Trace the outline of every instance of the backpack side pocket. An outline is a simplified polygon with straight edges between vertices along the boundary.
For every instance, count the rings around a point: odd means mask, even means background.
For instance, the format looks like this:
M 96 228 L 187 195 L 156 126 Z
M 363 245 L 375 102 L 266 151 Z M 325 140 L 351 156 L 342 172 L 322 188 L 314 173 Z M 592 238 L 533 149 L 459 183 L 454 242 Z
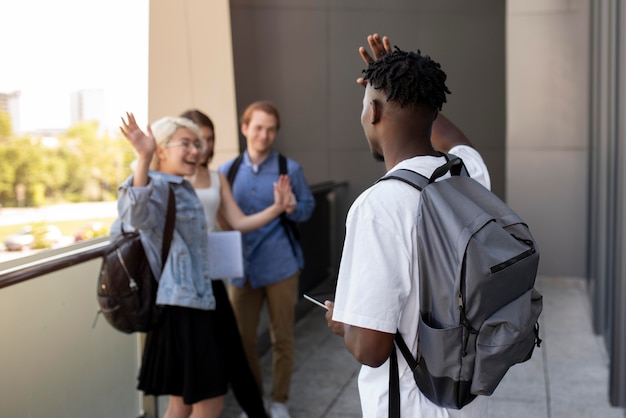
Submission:
M 537 321 L 542 309 L 542 295 L 533 288 L 512 302 L 494 313 L 485 320 L 479 331 L 476 346 L 476 362 L 471 389 L 471 393 L 479 395 L 491 395 L 510 367 L 530 359 L 538 339 Z
M 421 392 L 430 400 L 437 405 L 449 408 L 459 409 L 475 398 L 470 393 L 471 380 L 461 379 L 460 360 L 462 356 L 464 326 L 460 326 L 448 328 L 432 328 L 423 321 L 420 314 L 418 329 L 418 350 L 417 367 L 413 370 L 414 378 Z

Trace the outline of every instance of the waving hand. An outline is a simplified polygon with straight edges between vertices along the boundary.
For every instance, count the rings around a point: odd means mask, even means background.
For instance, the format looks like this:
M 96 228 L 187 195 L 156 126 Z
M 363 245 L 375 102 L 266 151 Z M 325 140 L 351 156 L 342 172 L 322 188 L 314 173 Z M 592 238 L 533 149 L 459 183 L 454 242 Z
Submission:
M 367 40 L 371 50 L 373 57 L 368 53 L 364 47 L 359 47 L 359 53 L 365 63 L 368 64 L 373 61 L 378 59 L 384 55 L 391 53 L 392 50 L 390 42 L 387 36 L 380 37 L 377 33 L 372 35 L 368 35 Z M 357 83 L 365 87 L 367 83 L 362 77 L 357 78 Z
M 133 186 L 143 186 L 147 184 L 148 180 L 148 169 L 156 148 L 156 143 L 149 125 L 148 127 L 148 134 L 144 133 L 137 124 L 133 114 L 126 112 L 127 121 L 122 118 L 122 125 L 120 129 L 122 133 L 134 147 L 138 155 L 133 181 Z

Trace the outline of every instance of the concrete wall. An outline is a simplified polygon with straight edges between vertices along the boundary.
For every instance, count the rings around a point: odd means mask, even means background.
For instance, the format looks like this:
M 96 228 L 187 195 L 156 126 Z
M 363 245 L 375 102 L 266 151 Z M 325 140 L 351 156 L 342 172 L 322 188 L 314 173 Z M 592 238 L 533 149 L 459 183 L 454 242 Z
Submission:
M 391 0 L 245 0 L 219 1 L 186 0 L 179 2 L 151 0 L 149 120 L 193 106 L 206 110 L 217 125 L 216 165 L 238 152 L 240 137 L 236 116 L 253 100 L 272 99 L 280 108 L 283 125 L 276 144 L 278 149 L 302 163 L 308 182 L 346 181 L 348 186 L 337 202 L 341 224 L 351 201 L 383 173 L 383 166 L 372 160 L 359 121 L 363 91 L 355 82 L 364 66 L 356 50 L 371 32 L 386 34 L 403 49 L 420 49 L 443 65 L 452 94 L 443 111 L 464 130 L 484 156 L 491 173 L 494 190 L 529 222 L 542 250 L 541 274 L 579 276 L 586 275 L 589 103 L 589 0 L 483 0 L 479 1 Z
M 500 195 L 504 193 L 504 135 L 505 130 L 504 63 L 504 4 L 499 1 L 450 2 L 403 0 L 382 1 L 345 0 L 341 1 L 299 0 L 232 0 L 231 7 L 237 103 L 240 112 L 252 101 L 262 99 L 273 100 L 282 112 L 283 126 L 276 144 L 279 149 L 303 164 L 308 181 L 314 183 L 328 180 L 349 181 L 349 202 L 384 173 L 384 166 L 373 161 L 360 124 L 363 89 L 354 82 L 365 66 L 358 54 L 358 47 L 366 44 L 366 35 L 376 32 L 390 36 L 393 43 L 406 50 L 419 49 L 440 63 L 448 75 L 448 85 L 452 93 L 443 111 L 463 128 L 484 154 L 494 175 L 494 188 Z
M 274 101 L 281 112 L 282 126 L 276 144 L 278 149 L 301 163 L 308 181 L 313 184 L 325 181 L 347 182 L 335 199 L 337 214 L 333 259 L 338 260 L 343 241 L 345 214 L 354 199 L 384 173 L 384 165 L 373 161 L 360 124 L 363 89 L 355 83 L 365 65 L 358 54 L 358 47 L 366 44 L 366 35 L 376 32 L 390 36 L 393 44 L 405 50 L 420 50 L 440 63 L 448 76 L 447 84 L 452 93 L 442 111 L 462 128 L 483 154 L 492 174 L 494 191 L 503 197 L 505 193 L 505 49 L 504 3 L 500 1 L 435 1 L 393 0 L 384 2 L 372 0 L 231 0 L 234 63 L 238 113 L 254 100 L 264 99 Z
M 231 36 L 229 0 L 183 0 L 179 1 L 159 0 L 150 0 L 149 70 L 149 88 L 148 107 L 149 123 L 165 115 L 177 115 L 189 108 L 197 108 L 207 113 L 216 125 L 216 164 L 238 153 L 237 144 L 237 116 L 235 102 L 235 91 Z
M 540 273 L 546 275 L 585 276 L 587 243 L 589 138 L 590 5 L 588 0 L 508 0 L 507 5 L 506 55 L 507 59 L 507 128 L 506 179 L 507 201 L 530 225 L 542 251 Z

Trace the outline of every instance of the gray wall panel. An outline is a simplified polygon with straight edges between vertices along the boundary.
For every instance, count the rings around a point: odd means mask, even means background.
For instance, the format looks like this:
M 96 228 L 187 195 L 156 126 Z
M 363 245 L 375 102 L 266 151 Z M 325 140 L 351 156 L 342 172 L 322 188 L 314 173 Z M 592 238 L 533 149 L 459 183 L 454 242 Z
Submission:
M 325 69 L 327 56 L 325 43 L 319 42 L 311 35 L 318 32 L 326 33 L 326 20 L 323 11 L 295 9 L 270 9 L 256 8 L 240 10 L 233 14 L 233 38 L 238 113 L 255 100 L 267 99 L 275 102 L 281 114 L 282 124 L 277 147 L 291 149 L 307 149 L 327 148 L 327 106 L 322 105 L 326 102 L 328 81 Z
M 504 158 L 504 5 L 495 1 L 476 2 L 470 8 L 461 1 L 440 3 L 431 1 L 351 2 L 267 1 L 232 1 L 231 8 L 238 111 L 242 110 L 250 101 L 260 98 L 272 99 L 279 107 L 284 122 L 276 148 L 288 154 L 304 149 L 311 153 L 301 160 L 309 179 L 348 181 L 357 184 L 369 184 L 380 175 L 382 167 L 372 161 L 359 123 L 362 100 L 362 92 L 355 82 L 364 67 L 356 49 L 365 43 L 365 36 L 374 31 L 389 35 L 394 43 L 405 49 L 420 49 L 440 62 L 448 75 L 452 94 L 443 111 L 463 128 L 479 149 L 489 150 L 487 162 L 491 169 L 502 166 Z M 311 157 L 352 150 L 351 157 L 342 160 L 333 157 L 334 165 L 319 164 Z M 495 191 L 504 196 L 504 173 L 493 173 Z M 365 167 L 362 180 L 355 173 L 355 167 Z
M 360 124 L 363 90 L 354 82 L 365 66 L 358 54 L 358 47 L 366 44 L 366 36 L 373 32 L 389 35 L 393 43 L 407 50 L 420 49 L 440 63 L 448 75 L 449 87 L 453 93 L 443 111 L 461 127 L 484 155 L 492 174 L 494 191 L 503 197 L 505 188 L 505 26 L 505 4 L 500 1 L 433 1 L 397 0 L 388 1 L 232 0 L 231 13 L 238 113 L 252 100 L 263 98 L 275 101 L 281 112 L 282 126 L 276 146 L 280 151 L 297 159 L 303 166 L 310 183 L 329 181 L 348 182 L 337 208 L 342 223 L 350 203 L 365 189 L 384 173 L 384 166 L 373 161 Z

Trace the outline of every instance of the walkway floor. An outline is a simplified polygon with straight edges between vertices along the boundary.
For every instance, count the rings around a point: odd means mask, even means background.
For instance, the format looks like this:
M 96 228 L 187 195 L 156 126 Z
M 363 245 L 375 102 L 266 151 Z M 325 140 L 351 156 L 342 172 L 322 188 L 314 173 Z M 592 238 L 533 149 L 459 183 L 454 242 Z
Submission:
M 537 285 L 544 297 L 544 306 L 540 321 L 541 348 L 536 349 L 532 359 L 511 369 L 489 400 L 489 418 L 573 418 L 625 418 L 624 409 L 611 407 L 608 400 L 608 357 L 602 340 L 592 332 L 589 298 L 583 280 L 567 278 L 539 278 Z M 312 305 L 310 310 L 299 319 L 296 328 L 296 358 L 289 405 L 292 418 L 348 418 L 361 416 L 357 385 L 359 365 L 345 348 L 342 341 L 328 330 L 322 309 Z M 223 418 L 237 418 L 240 411 L 233 397 L 228 395 Z M 261 358 L 266 387 L 270 387 L 271 354 L 267 353 Z

